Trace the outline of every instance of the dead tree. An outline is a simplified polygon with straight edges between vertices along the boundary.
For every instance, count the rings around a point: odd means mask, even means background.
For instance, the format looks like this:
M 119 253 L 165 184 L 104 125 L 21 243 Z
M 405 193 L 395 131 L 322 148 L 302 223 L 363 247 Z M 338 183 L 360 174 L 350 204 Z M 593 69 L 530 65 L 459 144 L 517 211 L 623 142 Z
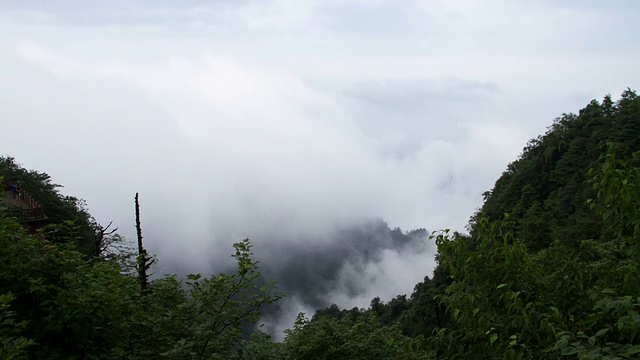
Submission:
M 140 220 L 139 197 L 137 192 L 135 198 L 135 215 L 136 217 L 135 224 L 137 232 L 138 248 L 138 254 L 137 265 L 138 277 L 140 285 L 140 292 L 141 296 L 145 296 L 148 291 L 149 282 L 148 281 L 148 276 L 147 272 L 154 261 L 154 259 L 148 255 L 146 251 L 143 246 L 142 238 L 142 233 Z
M 92 254 L 95 258 L 101 259 L 103 260 L 107 258 L 107 253 L 109 249 L 113 242 L 111 239 L 118 229 L 117 228 L 109 230 L 113 222 L 110 222 L 106 227 L 98 224 L 96 220 L 92 225 L 94 229 L 94 234 Z

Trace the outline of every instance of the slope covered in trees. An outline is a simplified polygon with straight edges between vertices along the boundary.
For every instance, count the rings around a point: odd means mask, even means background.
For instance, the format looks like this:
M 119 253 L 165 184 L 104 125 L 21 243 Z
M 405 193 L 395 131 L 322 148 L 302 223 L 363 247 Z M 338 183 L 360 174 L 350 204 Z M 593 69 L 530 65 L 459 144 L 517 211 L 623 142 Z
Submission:
M 137 280 L 119 254 L 95 246 L 111 232 L 93 221 L 78 199 L 61 197 L 47 175 L 22 169 L 11 158 L 2 158 L 0 175 L 18 178 L 35 196 L 39 191 L 52 225 L 41 234 L 29 235 L 15 219 L 0 211 L 0 358 L 52 358 L 210 359 L 229 358 L 264 359 L 556 359 L 562 357 L 586 359 L 631 359 L 640 357 L 640 154 L 640 98 L 629 89 L 615 103 L 608 95 L 602 102 L 592 101 L 576 115 L 568 113 L 557 119 L 545 134 L 529 142 L 520 157 L 508 166 L 470 222 L 468 235 L 444 231 L 433 235 L 438 247 L 438 265 L 431 277 L 416 285 L 411 296 L 401 295 L 386 303 L 375 297 L 367 309 L 342 310 L 335 306 L 319 310 L 310 319 L 301 314 L 282 342 L 272 342 L 267 334 L 257 331 L 243 340 L 242 327 L 258 321 L 261 306 L 277 301 L 281 297 L 272 284 L 260 279 L 248 240 L 235 244 L 236 272 L 208 277 L 193 275 L 182 283 L 174 275 L 152 281 L 149 291 L 141 294 Z
M 640 176 L 637 153 L 640 148 L 640 97 L 628 89 L 615 104 L 608 95 L 601 104 L 594 100 L 577 115 L 567 114 L 556 120 L 545 135 L 530 142 L 519 159 L 512 163 L 498 180 L 492 192 L 486 194 L 485 204 L 471 221 L 471 238 L 441 234 L 437 237 L 440 265 L 448 270 L 452 282 L 441 298 L 452 319 L 451 326 L 440 328 L 431 343 L 449 357 L 471 357 L 476 354 L 498 357 L 542 359 L 570 355 L 580 358 L 637 358 L 640 353 L 640 281 L 638 265 L 640 261 Z
M 333 318 L 376 313 L 383 324 L 397 326 L 407 335 L 420 339 L 442 359 L 502 358 L 525 359 L 554 359 L 564 355 L 585 359 L 626 359 L 640 356 L 640 186 L 640 159 L 636 154 L 640 149 L 640 99 L 633 90 L 626 90 L 616 103 L 607 95 L 601 103 L 594 100 L 577 114 L 566 114 L 556 120 L 544 135 L 530 141 L 519 158 L 508 166 L 491 191 L 486 192 L 484 205 L 472 218 L 469 225 L 470 235 L 444 232 L 435 235 L 438 265 L 432 278 L 417 284 L 411 297 L 399 296 L 384 305 L 376 297 L 368 309 L 341 310 L 334 307 L 317 311 L 316 319 Z
M 519 159 L 510 164 L 507 169 L 497 181 L 493 190 L 485 193 L 485 203 L 477 216 L 498 220 L 507 212 L 516 223 L 514 230 L 517 236 L 533 251 L 545 248 L 557 239 L 578 242 L 585 239 L 600 239 L 607 235 L 601 217 L 587 205 L 585 200 L 595 198 L 595 193 L 588 181 L 592 178 L 587 171 L 601 166 L 602 143 L 607 141 L 616 145 L 615 151 L 619 156 L 628 157 L 630 153 L 640 149 L 640 135 L 639 106 L 636 93 L 628 89 L 615 104 L 609 95 L 600 103 L 594 99 L 577 114 L 565 114 L 555 120 L 545 135 L 529 141 Z M 472 222 L 472 233 L 477 227 L 477 223 Z
M 53 183 L 48 174 L 33 170 L 26 170 L 10 157 L 0 157 L 0 176 L 3 176 L 6 182 L 19 185 L 22 190 L 27 192 L 31 197 L 37 200 L 47 218 L 49 226 L 45 232 L 48 240 L 57 243 L 66 243 L 73 241 L 77 250 L 88 256 L 97 256 L 101 252 L 100 239 L 100 231 L 104 229 L 87 211 L 84 201 L 75 197 L 62 195 L 58 189 L 63 186 Z

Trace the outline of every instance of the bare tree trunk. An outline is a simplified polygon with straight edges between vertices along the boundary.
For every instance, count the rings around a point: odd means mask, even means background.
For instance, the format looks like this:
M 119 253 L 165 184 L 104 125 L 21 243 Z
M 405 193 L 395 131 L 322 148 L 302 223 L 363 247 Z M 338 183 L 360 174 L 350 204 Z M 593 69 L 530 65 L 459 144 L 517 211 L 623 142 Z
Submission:
M 140 284 L 140 290 L 141 296 L 145 296 L 148 291 L 148 278 L 147 271 L 153 263 L 153 259 L 148 256 L 146 251 L 143 247 L 141 225 L 140 220 L 139 197 L 138 193 L 136 193 L 135 198 L 135 215 L 136 217 L 135 224 L 137 232 L 138 248 L 138 276 Z

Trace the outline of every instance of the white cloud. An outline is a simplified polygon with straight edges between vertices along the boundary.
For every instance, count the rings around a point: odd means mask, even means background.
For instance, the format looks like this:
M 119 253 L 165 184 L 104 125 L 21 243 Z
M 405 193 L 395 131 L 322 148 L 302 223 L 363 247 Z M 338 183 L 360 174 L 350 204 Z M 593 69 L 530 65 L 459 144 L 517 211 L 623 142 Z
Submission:
M 380 261 L 367 263 L 352 262 L 347 264 L 342 270 L 335 290 L 326 296 L 329 300 L 339 306 L 348 309 L 354 307 L 367 308 L 373 298 L 379 297 L 383 302 L 387 302 L 399 295 L 405 295 L 410 296 L 414 286 L 423 280 L 425 276 L 431 276 L 436 264 L 432 257 L 434 253 L 428 248 L 433 246 L 427 243 L 421 248 L 414 248 L 398 251 L 386 248 L 382 253 Z M 358 287 L 360 291 L 356 296 L 349 295 L 348 288 Z

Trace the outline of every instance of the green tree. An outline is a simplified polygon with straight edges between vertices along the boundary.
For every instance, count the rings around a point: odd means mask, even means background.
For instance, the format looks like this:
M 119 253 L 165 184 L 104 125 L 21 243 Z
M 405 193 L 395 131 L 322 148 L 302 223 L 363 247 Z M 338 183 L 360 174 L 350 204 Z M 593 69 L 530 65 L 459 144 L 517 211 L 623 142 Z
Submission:
M 242 325 L 256 323 L 262 306 L 278 300 L 282 295 L 274 291 L 274 284 L 258 285 L 259 273 L 257 265 L 251 258 L 251 243 L 245 240 L 234 245 L 238 270 L 234 273 L 209 276 L 191 275 L 185 284 L 173 276 L 159 278 L 150 284 L 150 292 L 143 303 L 138 295 L 138 284 L 135 276 L 117 262 L 109 261 L 91 261 L 69 244 L 54 244 L 36 235 L 30 235 L 13 219 L 0 217 L 0 287 L 0 299 L 3 303 L 0 324 L 0 338 L 7 354 L 27 354 L 31 357 L 52 359 L 85 358 L 174 359 L 225 359 L 235 355 L 241 343 Z M 9 331 L 8 324 L 18 324 Z
M 595 197 L 594 190 L 589 184 L 588 170 L 598 166 L 600 153 L 599 144 L 606 141 L 624 146 L 627 153 L 640 150 L 640 100 L 634 91 L 627 89 L 615 104 L 607 94 L 601 103 L 593 100 L 577 114 L 565 114 L 556 119 L 545 134 L 529 142 L 518 159 L 512 163 L 496 182 L 492 191 L 486 193 L 485 202 L 476 218 L 485 217 L 499 221 L 504 213 L 509 213 L 516 222 L 513 230 L 519 239 L 524 242 L 530 251 L 538 251 L 546 248 L 559 239 L 576 247 L 583 239 L 598 239 L 609 236 L 604 229 L 602 219 L 585 204 L 586 199 Z M 478 224 L 472 218 L 471 235 L 475 233 Z
M 95 229 L 92 225 L 92 220 L 84 200 L 71 196 L 64 196 L 58 190 L 63 186 L 53 183 L 49 174 L 33 170 L 26 170 L 11 157 L 0 157 L 0 174 L 7 180 L 20 184 L 21 188 L 39 203 L 48 219 L 47 222 L 56 228 L 46 234 L 56 234 L 55 241 L 70 242 L 79 251 L 88 256 L 93 256 L 93 242 Z
M 11 304 L 14 321 L 26 324 L 19 335 L 35 341 L 38 345 L 29 347 L 30 354 L 39 357 L 57 358 L 62 357 L 85 357 L 96 350 L 108 354 L 110 348 L 114 347 L 126 332 L 123 328 L 135 309 L 131 307 L 128 299 L 132 288 L 130 278 L 122 275 L 118 266 L 107 262 L 95 263 L 87 262 L 82 255 L 66 244 L 55 245 L 43 240 L 38 236 L 28 234 L 15 220 L 0 217 L 0 245 L 3 250 L 0 254 L 0 293 L 6 294 L 11 293 L 16 298 Z
M 493 221 L 488 218 L 478 218 L 475 235 L 471 240 L 442 233 L 437 238 L 440 265 L 448 268 L 453 281 L 441 299 L 451 314 L 453 323 L 438 330 L 437 335 L 431 339 L 431 346 L 440 351 L 445 358 L 483 358 L 552 359 L 565 355 L 574 355 L 582 359 L 621 359 L 636 358 L 640 352 L 640 278 L 639 274 L 640 254 L 638 245 L 639 229 L 640 170 L 636 154 L 621 158 L 614 153 L 609 144 L 600 158 L 601 163 L 590 171 L 593 177 L 590 181 L 598 197 L 587 202 L 600 213 L 605 228 L 610 229 L 608 237 L 567 242 L 562 239 L 555 240 L 549 247 L 533 252 L 518 238 L 516 220 L 507 215 L 500 221 Z
M 337 319 L 320 316 L 310 320 L 300 313 L 293 328 L 286 331 L 282 359 L 303 359 L 307 360 L 320 359 L 432 359 L 432 353 L 426 350 L 422 337 L 414 340 L 403 335 L 397 326 L 382 326 L 375 315 L 370 313 L 360 316 L 346 316 L 341 319 Z
M 11 292 L 0 295 L 0 359 L 6 360 L 13 359 L 26 359 L 28 348 L 37 344 L 32 340 L 26 338 L 20 334 L 27 325 L 27 321 L 17 322 L 15 320 L 16 313 L 10 309 L 10 303 L 16 299 Z

